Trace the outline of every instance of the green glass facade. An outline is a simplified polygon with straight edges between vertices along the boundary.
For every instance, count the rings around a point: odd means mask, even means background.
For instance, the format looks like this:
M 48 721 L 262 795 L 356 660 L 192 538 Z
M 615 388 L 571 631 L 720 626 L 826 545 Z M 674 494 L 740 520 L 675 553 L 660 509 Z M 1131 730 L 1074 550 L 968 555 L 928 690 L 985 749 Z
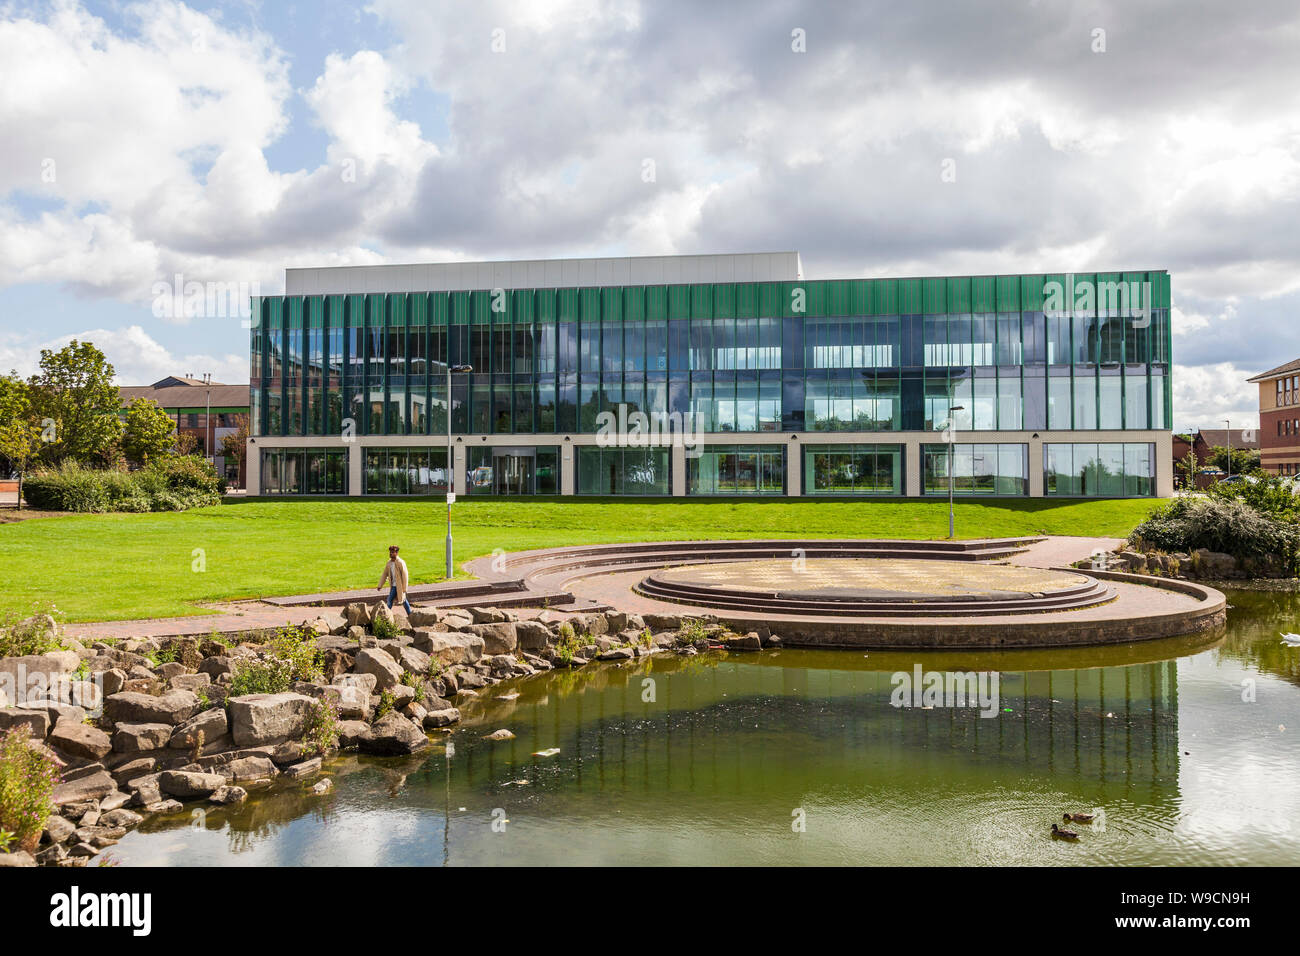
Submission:
M 690 494 L 770 493 L 764 463 L 724 457 L 765 452 L 720 451 L 714 444 L 742 449 L 755 436 L 834 444 L 848 451 L 780 451 L 784 494 L 905 494 L 906 453 L 878 450 L 951 423 L 958 433 L 1029 432 L 1054 445 L 1072 444 L 1069 433 L 1096 431 L 1167 432 L 1171 418 L 1169 276 L 1163 271 L 1138 272 L 380 293 L 262 297 L 252 301 L 251 416 L 257 440 L 282 445 L 296 438 L 358 437 L 358 455 L 393 437 L 410 446 L 426 435 L 431 456 L 450 419 L 453 436 L 543 449 L 573 438 L 575 452 L 564 464 L 517 461 L 504 485 L 480 470 L 467 491 L 486 493 L 566 493 L 559 471 L 573 468 L 568 494 L 673 494 L 671 455 L 634 455 L 634 448 L 587 450 L 581 438 L 600 434 L 602 415 L 642 413 L 693 422 L 703 436 L 704 455 L 686 460 L 676 485 Z M 446 474 L 436 482 L 371 480 L 371 472 L 411 471 L 433 466 L 374 464 L 366 457 L 364 493 L 402 493 L 389 487 L 442 488 Z M 986 480 L 972 456 L 970 493 L 1012 494 L 1010 480 Z M 925 494 L 937 451 L 916 465 Z M 783 478 L 788 457 L 797 456 L 802 476 L 792 484 Z M 448 395 L 447 365 L 471 364 L 472 374 L 454 376 Z M 504 465 L 466 464 L 470 472 Z M 1115 290 L 1142 290 L 1136 300 Z

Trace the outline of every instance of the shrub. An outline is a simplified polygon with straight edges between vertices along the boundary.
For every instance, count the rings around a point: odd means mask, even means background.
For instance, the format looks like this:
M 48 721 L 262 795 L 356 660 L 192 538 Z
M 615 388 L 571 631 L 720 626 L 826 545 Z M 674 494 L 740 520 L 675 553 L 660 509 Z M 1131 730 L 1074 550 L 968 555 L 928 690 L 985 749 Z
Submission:
M 399 636 L 399 630 L 395 621 L 387 617 L 376 615 L 371 624 L 372 633 L 378 638 L 385 639 L 392 639 Z
M 1291 485 L 1277 477 L 1260 475 L 1255 482 L 1214 483 L 1207 491 L 1211 499 L 1231 501 L 1240 501 L 1273 518 L 1294 523 L 1300 518 L 1300 496 L 1293 493 Z
M 339 737 L 339 724 L 337 711 L 333 703 L 327 700 L 317 700 L 308 708 L 304 730 L 301 740 L 303 747 L 303 755 L 308 758 L 323 754 L 337 748 Z
M 42 654 L 63 648 L 57 634 L 57 624 L 52 626 L 54 608 L 38 605 L 31 616 L 21 619 L 12 610 L 0 615 L 0 657 L 13 657 Z
M 49 756 L 28 746 L 30 731 L 24 726 L 9 731 L 0 737 L 0 831 L 8 831 L 19 850 L 34 851 L 46 822 L 53 810 L 52 793 L 60 778 L 58 767 Z
M 179 456 L 159 460 L 135 472 L 91 468 L 75 462 L 66 462 L 58 468 L 41 471 L 27 478 L 23 488 L 24 497 L 31 506 L 43 510 L 83 512 L 121 511 L 126 512 L 175 511 L 219 503 L 219 479 L 211 465 L 196 456 Z
M 1221 496 L 1177 498 L 1158 509 L 1133 531 L 1131 540 L 1138 549 L 1170 552 L 1183 551 L 1188 552 L 1203 548 L 1228 554 L 1241 560 L 1278 564 L 1284 573 L 1295 574 L 1300 555 L 1300 530 L 1295 525 L 1274 519 L 1234 496 Z
M 393 711 L 396 700 L 395 696 L 387 689 L 380 692 L 380 700 L 374 715 L 374 720 L 376 721 Z
M 288 625 L 278 629 L 267 645 L 266 650 L 272 656 L 286 663 L 290 670 L 290 681 L 319 681 L 323 675 L 321 660 L 322 655 L 316 643 L 314 630 L 301 625 Z
M 246 658 L 236 661 L 233 668 L 230 696 L 234 697 L 257 693 L 274 694 L 288 691 L 292 678 L 292 665 L 288 662 L 272 656 L 261 658 Z
M 707 637 L 703 622 L 697 619 L 687 619 L 682 620 L 678 636 L 679 643 L 686 644 L 693 644 Z

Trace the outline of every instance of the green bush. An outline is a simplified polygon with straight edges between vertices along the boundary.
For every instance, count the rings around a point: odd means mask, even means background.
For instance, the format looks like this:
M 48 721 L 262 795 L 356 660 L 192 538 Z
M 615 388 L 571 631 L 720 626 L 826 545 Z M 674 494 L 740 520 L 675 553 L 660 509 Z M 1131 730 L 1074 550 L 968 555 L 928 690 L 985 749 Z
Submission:
M 1241 501 L 1262 513 L 1276 519 L 1293 523 L 1300 519 L 1300 496 L 1293 493 L 1291 484 L 1277 477 L 1260 475 L 1254 483 L 1246 481 L 1227 483 L 1217 483 L 1209 487 L 1208 494 L 1212 499 Z
M 220 480 L 209 462 L 194 455 L 160 459 L 135 472 L 91 468 L 74 462 L 66 462 L 58 468 L 41 471 L 27 478 L 23 487 L 24 499 L 33 507 L 41 510 L 83 512 L 144 512 L 179 511 L 220 502 Z
M 47 652 L 61 649 L 63 645 L 57 635 L 57 624 L 52 628 L 50 624 L 55 608 L 38 606 L 32 615 L 21 619 L 16 612 L 6 611 L 0 614 L 0 657 L 14 657 L 43 654 Z
M 234 662 L 230 696 L 235 697 L 251 694 L 274 694 L 288 691 L 292 680 L 292 666 L 289 662 L 272 656 L 264 658 L 244 658 Z
M 58 767 L 50 757 L 28 746 L 30 731 L 24 726 L 9 731 L 0 737 L 0 830 L 12 834 L 7 842 L 16 841 L 18 849 L 30 852 L 36 849 L 46 822 L 53 810 L 52 793 L 60 778 Z
M 308 708 L 304 730 L 301 740 L 303 747 L 303 755 L 308 758 L 324 754 L 337 748 L 339 737 L 339 723 L 337 711 L 333 703 L 327 700 L 317 700 Z
M 1178 497 L 1158 509 L 1133 531 L 1131 540 L 1138 549 L 1168 552 L 1189 552 L 1202 548 L 1231 555 L 1241 560 L 1275 565 L 1282 573 L 1295 574 L 1300 557 L 1300 530 L 1293 524 L 1275 519 L 1233 496 Z
M 278 629 L 275 636 L 269 641 L 266 649 L 269 654 L 287 663 L 290 669 L 290 679 L 294 681 L 316 681 L 322 679 L 321 653 L 316 643 L 315 632 L 306 626 L 298 625 L 288 625 Z
M 393 639 L 398 637 L 400 633 L 395 621 L 392 618 L 376 615 L 371 624 L 371 630 L 375 637 L 382 639 Z

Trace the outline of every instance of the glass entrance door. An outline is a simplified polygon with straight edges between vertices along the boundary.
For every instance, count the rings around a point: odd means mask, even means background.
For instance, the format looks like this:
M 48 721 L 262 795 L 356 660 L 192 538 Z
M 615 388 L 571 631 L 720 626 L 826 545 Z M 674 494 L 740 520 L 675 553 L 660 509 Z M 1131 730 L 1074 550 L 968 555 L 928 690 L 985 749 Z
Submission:
M 531 495 L 535 493 L 536 462 L 535 455 L 500 453 L 493 453 L 493 493 L 497 495 Z

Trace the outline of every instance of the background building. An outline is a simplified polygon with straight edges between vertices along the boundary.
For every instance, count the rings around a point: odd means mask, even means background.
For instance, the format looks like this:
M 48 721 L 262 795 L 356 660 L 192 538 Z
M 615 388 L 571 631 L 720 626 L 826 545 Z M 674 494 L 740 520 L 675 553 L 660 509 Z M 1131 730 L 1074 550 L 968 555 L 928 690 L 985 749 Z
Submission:
M 249 386 L 217 383 L 189 377 L 170 376 L 148 386 L 126 386 L 119 389 L 123 410 L 140 398 L 154 400 L 176 423 L 177 433 L 192 435 L 196 442 L 195 453 L 212 458 L 217 471 L 235 485 L 243 485 L 245 476 L 240 473 L 238 460 L 227 461 L 223 453 L 221 438 L 238 430 L 237 416 L 249 414 Z
M 474 373 L 453 377 L 450 399 L 456 490 L 461 494 L 946 496 L 950 451 L 958 495 L 1139 496 L 1172 492 L 1169 278 L 1165 271 L 805 281 L 798 253 L 769 254 L 526 261 L 286 270 L 286 295 L 253 299 L 250 494 L 428 494 L 446 489 L 447 365 L 469 364 Z M 630 424 L 637 413 L 700 424 L 699 448 L 639 443 L 633 423 L 612 444 L 601 432 L 602 412 Z M 1112 293 L 1118 285 L 1143 290 L 1146 305 L 1116 300 Z M 957 440 L 951 450 L 942 431 L 951 416 Z
M 1248 380 L 1259 385 L 1259 411 L 1260 415 L 1259 446 L 1261 453 L 1261 468 L 1270 473 L 1280 475 L 1300 475 L 1300 358 L 1281 365 Z

